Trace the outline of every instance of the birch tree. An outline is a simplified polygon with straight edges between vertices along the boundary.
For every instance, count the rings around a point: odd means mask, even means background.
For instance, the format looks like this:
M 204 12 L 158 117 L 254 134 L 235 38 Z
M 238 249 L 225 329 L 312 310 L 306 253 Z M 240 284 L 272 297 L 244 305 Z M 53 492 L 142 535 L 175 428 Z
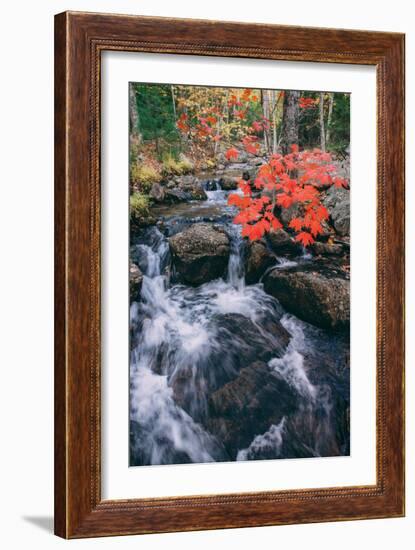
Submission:
M 324 93 L 320 93 L 319 108 L 319 112 L 320 134 L 320 147 L 323 152 L 327 151 L 326 150 L 326 137 L 325 133 L 324 112 Z

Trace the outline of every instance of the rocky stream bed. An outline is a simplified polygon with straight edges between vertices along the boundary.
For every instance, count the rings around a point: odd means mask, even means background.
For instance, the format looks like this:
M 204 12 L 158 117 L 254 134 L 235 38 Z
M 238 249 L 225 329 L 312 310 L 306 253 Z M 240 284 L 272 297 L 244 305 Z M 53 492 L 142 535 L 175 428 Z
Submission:
M 231 222 L 236 210 L 227 205 L 227 197 L 240 177 L 250 177 L 255 166 L 245 163 L 222 168 L 210 175 L 184 176 L 162 185 L 154 184 L 151 193 L 154 203 L 149 221 L 132 226 L 130 249 L 130 331 L 131 339 L 130 380 L 130 466 L 184 463 L 348 455 L 349 451 L 349 231 L 348 191 L 329 188 L 324 200 L 330 213 L 330 234 L 305 252 L 286 230 L 280 230 L 257 242 L 249 243 L 240 236 L 240 228 Z

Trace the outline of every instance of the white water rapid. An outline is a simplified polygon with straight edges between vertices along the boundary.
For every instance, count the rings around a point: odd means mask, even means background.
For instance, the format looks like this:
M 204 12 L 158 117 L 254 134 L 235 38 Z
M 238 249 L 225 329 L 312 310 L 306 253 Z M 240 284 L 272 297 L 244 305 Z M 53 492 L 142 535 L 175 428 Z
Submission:
M 214 205 L 223 209 L 224 217 L 221 222 L 230 239 L 230 255 L 226 277 L 195 287 L 171 283 L 171 263 L 167 235 L 155 226 L 146 229 L 134 246 L 140 269 L 144 275 L 140 301 L 131 303 L 130 311 L 131 352 L 130 361 L 130 464 L 134 466 L 194 462 L 208 462 L 265 458 L 280 458 L 298 453 L 302 456 L 317 456 L 327 450 L 319 442 L 324 437 L 333 440 L 333 423 L 330 417 L 331 393 L 324 383 L 312 383 L 308 376 L 304 358 L 315 344 L 306 333 L 306 324 L 286 314 L 277 301 L 264 292 L 262 284 L 246 285 L 244 279 L 243 244 L 239 227 L 232 224 L 226 201 L 227 194 L 218 187 L 207 191 L 206 207 Z M 237 378 L 243 368 L 255 362 L 259 355 L 267 366 L 270 380 L 282 380 L 295 396 L 296 412 L 291 415 L 287 413 L 268 425 L 261 416 L 261 421 L 266 428 L 255 432 L 255 426 L 248 441 L 246 433 L 230 445 L 223 429 L 233 429 L 235 419 L 228 420 L 226 416 L 212 420 L 210 396 Z M 284 444 L 294 431 L 299 442 L 297 446 Z M 238 447 L 238 441 L 246 441 L 245 447 Z M 277 265 L 291 260 L 276 259 Z

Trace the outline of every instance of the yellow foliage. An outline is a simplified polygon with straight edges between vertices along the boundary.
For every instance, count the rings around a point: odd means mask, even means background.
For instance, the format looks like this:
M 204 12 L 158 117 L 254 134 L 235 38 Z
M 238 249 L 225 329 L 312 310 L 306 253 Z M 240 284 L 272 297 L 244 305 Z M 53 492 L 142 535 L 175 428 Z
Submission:
M 131 171 L 130 175 L 132 183 L 138 185 L 139 189 L 144 192 L 148 193 L 153 183 L 159 182 L 161 177 L 160 174 L 153 166 L 145 164 L 133 164 L 131 167 Z
M 145 217 L 149 215 L 149 200 L 147 196 L 139 192 L 134 192 L 130 197 L 130 212 L 131 216 L 137 218 L 141 217 Z
M 181 175 L 186 173 L 192 170 L 193 166 L 191 162 L 185 157 L 183 157 L 179 160 L 177 160 L 170 154 L 164 156 L 162 163 L 162 170 L 164 174 L 169 175 Z

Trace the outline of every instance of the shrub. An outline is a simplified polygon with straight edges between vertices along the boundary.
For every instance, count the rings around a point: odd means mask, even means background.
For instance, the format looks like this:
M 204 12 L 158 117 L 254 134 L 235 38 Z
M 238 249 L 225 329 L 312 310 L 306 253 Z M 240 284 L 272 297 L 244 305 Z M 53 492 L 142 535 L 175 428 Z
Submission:
M 208 168 L 209 169 L 214 168 L 216 165 L 216 161 L 213 159 L 208 159 L 206 160 L 206 164 Z
M 164 175 L 181 175 L 187 173 L 193 169 L 193 164 L 183 154 L 178 161 L 172 154 L 169 153 L 163 157 L 162 165 L 163 164 L 162 170 Z
M 145 195 L 139 192 L 134 192 L 130 197 L 130 213 L 132 217 L 137 218 L 147 217 L 149 214 L 149 198 Z
M 153 166 L 145 164 L 133 164 L 131 168 L 130 177 L 133 184 L 137 185 L 140 191 L 147 194 L 150 190 L 153 183 L 160 181 L 160 174 Z
M 178 161 L 170 154 L 163 156 L 162 165 L 162 170 L 165 175 L 178 175 L 182 174 L 182 168 L 179 161 Z
M 194 169 L 194 165 L 191 160 L 187 158 L 184 154 L 181 154 L 179 160 L 183 173 L 187 173 L 192 171 Z

